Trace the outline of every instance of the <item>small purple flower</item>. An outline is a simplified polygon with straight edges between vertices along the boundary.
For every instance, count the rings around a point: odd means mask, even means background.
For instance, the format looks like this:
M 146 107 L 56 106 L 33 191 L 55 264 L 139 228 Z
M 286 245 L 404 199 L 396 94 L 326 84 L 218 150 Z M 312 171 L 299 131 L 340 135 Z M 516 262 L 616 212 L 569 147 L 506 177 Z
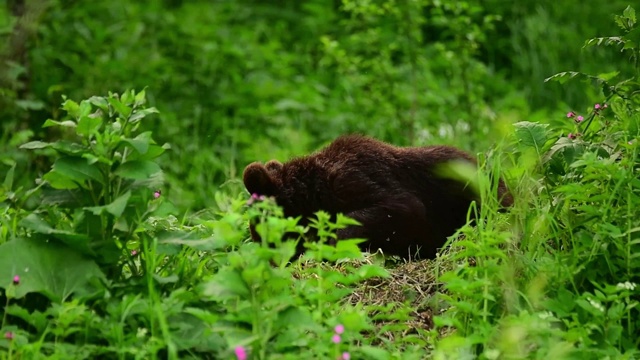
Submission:
M 336 344 L 340 343 L 341 342 L 341 338 L 340 335 L 336 334 L 332 336 L 331 341 Z
M 265 196 L 257 194 L 258 193 L 254 193 L 250 196 L 252 197 L 247 201 L 247 205 L 250 205 L 256 202 L 260 201 L 264 201 L 266 198 Z
M 572 140 L 576 138 L 576 135 L 572 133 L 569 133 L 567 137 Z
M 597 110 L 601 109 L 601 105 L 597 103 L 597 104 L 594 105 L 594 109 Z
M 237 358 L 237 360 L 246 360 L 247 358 L 247 354 L 246 349 L 242 346 L 237 346 L 234 351 Z
M 131 256 L 136 256 L 138 253 L 138 251 L 134 249 L 135 250 L 131 250 Z
M 582 122 L 584 119 L 584 117 L 580 115 L 576 117 L 575 122 L 578 123 Z
M 20 277 L 19 275 L 15 275 L 13 278 L 13 284 L 15 285 L 19 285 L 20 281 Z
M 344 360 L 350 360 L 350 354 L 347 352 L 343 352 L 341 359 Z
M 161 190 L 156 190 L 153 195 L 155 199 L 158 199 L 161 195 Z
M 15 336 L 13 332 L 9 331 L 5 333 L 5 336 L 4 334 L 5 339 L 9 340 L 13 340 Z
M 571 118 L 576 115 L 575 114 L 575 113 L 571 111 L 569 112 L 568 112 L 566 116 L 568 117 L 566 118 Z
M 335 326 L 334 330 L 336 334 L 342 334 L 344 331 L 344 326 L 341 324 L 339 324 Z

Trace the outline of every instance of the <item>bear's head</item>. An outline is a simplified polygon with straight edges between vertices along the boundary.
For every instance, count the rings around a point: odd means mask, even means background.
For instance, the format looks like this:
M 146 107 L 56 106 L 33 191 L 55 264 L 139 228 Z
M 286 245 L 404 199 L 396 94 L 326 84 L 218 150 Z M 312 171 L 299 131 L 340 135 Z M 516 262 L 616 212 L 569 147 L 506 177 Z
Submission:
M 250 194 L 257 194 L 257 195 L 277 197 L 282 186 L 281 173 L 283 166 L 283 164 L 275 160 L 271 160 L 264 165 L 258 162 L 250 163 L 245 169 L 243 175 L 243 181 L 246 188 Z

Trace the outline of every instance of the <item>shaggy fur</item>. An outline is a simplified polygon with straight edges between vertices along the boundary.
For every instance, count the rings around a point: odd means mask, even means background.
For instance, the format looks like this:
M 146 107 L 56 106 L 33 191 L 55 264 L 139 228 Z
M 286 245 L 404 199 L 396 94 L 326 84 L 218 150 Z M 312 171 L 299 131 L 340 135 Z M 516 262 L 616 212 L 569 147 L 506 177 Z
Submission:
M 265 164 L 253 163 L 245 168 L 243 176 L 244 184 L 249 193 L 275 197 L 276 201 L 283 209 L 285 216 L 301 216 L 306 220 L 319 210 L 324 210 L 333 215 L 342 213 L 359 221 L 363 226 L 351 226 L 338 232 L 338 239 L 363 238 L 369 240 L 363 244 L 363 250 L 376 251 L 379 247 L 386 254 L 398 255 L 404 258 L 434 258 L 437 251 L 455 231 L 466 223 L 466 217 L 471 202 L 480 200 L 465 184 L 436 176 L 437 166 L 453 160 L 460 160 L 475 164 L 475 160 L 468 154 L 458 149 L 446 146 L 412 147 L 396 147 L 371 138 L 357 135 L 341 136 L 323 150 L 305 157 L 297 158 L 283 164 L 273 160 Z M 503 207 L 511 206 L 513 199 L 501 180 L 498 191 Z M 260 240 L 252 225 L 251 232 L 254 240 Z

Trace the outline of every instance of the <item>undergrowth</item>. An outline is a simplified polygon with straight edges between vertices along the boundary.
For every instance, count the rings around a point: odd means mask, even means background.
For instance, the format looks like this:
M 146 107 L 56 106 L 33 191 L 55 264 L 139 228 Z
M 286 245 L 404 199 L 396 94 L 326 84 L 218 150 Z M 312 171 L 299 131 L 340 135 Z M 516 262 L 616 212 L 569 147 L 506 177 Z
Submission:
M 638 271 L 640 267 L 640 182 L 637 177 L 640 127 L 640 32 L 631 6 L 614 19 L 622 31 L 619 36 L 589 40 L 584 46 L 614 46 L 633 61 L 635 73 L 590 75 L 575 71 L 561 73 L 547 80 L 562 82 L 576 77 L 599 87 L 603 99 L 587 109 L 570 109 L 547 122 L 517 122 L 513 135 L 491 153 L 480 156 L 481 168 L 474 183 L 483 195 L 483 206 L 470 208 L 481 220 L 462 228 L 436 260 L 399 264 L 378 254 L 362 255 L 355 240 L 339 241 L 336 247 L 328 245 L 338 229 L 351 221 L 340 216 L 335 223 L 322 211 L 312 225 L 320 241 L 306 244 L 306 254 L 290 263 L 297 243 L 281 240 L 283 234 L 308 232 L 296 219 L 284 218 L 272 199 L 218 191 L 215 196 L 216 210 L 184 215 L 162 194 L 166 183 L 158 161 L 171 146 L 157 144 L 142 125 L 158 111 L 146 105 L 146 92 L 125 91 L 80 101 L 64 100 L 62 119 L 45 121 L 45 128 L 56 129 L 47 141 L 26 142 L 20 147 L 52 162 L 51 169 L 37 178 L 33 187 L 15 186 L 15 166 L 9 170 L 0 188 L 0 279 L 1 295 L 0 354 L 1 359 L 167 359 L 477 359 L 572 359 L 633 358 L 639 357 Z M 501 214 L 491 196 L 497 184 L 488 174 L 506 173 L 517 202 L 509 212 Z M 259 216 L 262 220 L 256 228 L 263 242 L 247 242 L 247 222 Z M 334 56 L 335 66 L 347 66 Z

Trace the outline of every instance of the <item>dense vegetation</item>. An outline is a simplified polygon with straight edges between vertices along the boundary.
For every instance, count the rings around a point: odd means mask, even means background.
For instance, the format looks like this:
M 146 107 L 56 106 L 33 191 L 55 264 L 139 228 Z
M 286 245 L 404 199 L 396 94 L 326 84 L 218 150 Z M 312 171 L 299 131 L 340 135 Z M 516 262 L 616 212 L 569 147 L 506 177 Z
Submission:
M 142 0 L 137 2 L 34 0 L 9 0 L 0 9 L 0 121 L 0 289 L 0 359 L 83 358 L 386 359 L 569 359 L 640 358 L 639 274 L 640 270 L 640 192 L 638 139 L 640 135 L 640 25 L 626 1 L 609 1 L 604 7 L 575 1 L 442 1 L 346 0 L 218 1 Z M 482 168 L 475 180 L 486 201 L 476 226 L 465 226 L 436 260 L 404 263 L 360 252 L 355 241 L 343 241 L 335 247 L 323 245 L 348 218 L 333 223 L 323 212 L 312 225 L 322 237 L 299 261 L 287 262 L 296 244 L 279 240 L 284 232 L 305 231 L 269 200 L 248 197 L 239 178 L 243 166 L 254 160 L 285 159 L 309 152 L 346 132 L 361 132 L 400 145 L 453 144 L 478 154 Z M 489 172 L 503 172 L 517 200 L 513 209 L 503 215 L 490 200 Z M 248 242 L 247 220 L 261 216 L 263 243 Z

